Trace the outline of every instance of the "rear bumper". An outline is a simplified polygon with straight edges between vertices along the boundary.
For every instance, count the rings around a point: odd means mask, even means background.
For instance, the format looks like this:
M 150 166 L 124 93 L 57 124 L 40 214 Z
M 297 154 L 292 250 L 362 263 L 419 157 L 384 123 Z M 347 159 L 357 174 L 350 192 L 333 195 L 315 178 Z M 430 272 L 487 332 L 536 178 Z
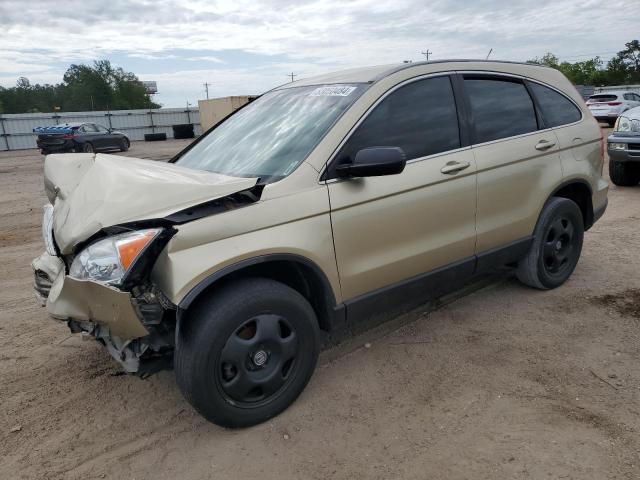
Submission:
M 608 197 L 605 201 L 603 205 L 594 210 L 594 217 L 593 221 L 594 223 L 598 221 L 604 214 L 608 205 Z
M 39 149 L 45 150 L 51 152 L 69 151 L 75 148 L 75 144 L 73 140 L 64 140 L 50 141 L 37 140 L 36 142 Z
M 46 307 L 48 312 L 53 318 L 66 321 L 89 322 L 105 327 L 112 334 L 124 341 L 148 335 L 148 331 L 142 323 L 132 302 L 131 294 L 106 285 L 91 281 L 74 279 L 66 275 L 64 265 L 61 259 L 45 252 L 32 262 L 35 279 L 35 288 L 37 296 Z

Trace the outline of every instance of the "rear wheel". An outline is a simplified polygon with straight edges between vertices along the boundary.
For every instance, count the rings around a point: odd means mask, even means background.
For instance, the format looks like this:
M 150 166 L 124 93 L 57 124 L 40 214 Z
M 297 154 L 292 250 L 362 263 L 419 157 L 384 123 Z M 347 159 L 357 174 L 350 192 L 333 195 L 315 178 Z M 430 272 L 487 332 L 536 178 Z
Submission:
M 92 153 L 95 151 L 93 146 L 91 143 L 87 142 L 82 145 L 82 152 L 87 153 Z
M 528 253 L 518 264 L 517 276 L 520 281 L 529 286 L 541 289 L 551 289 L 560 286 L 570 277 L 576 266 L 581 253 L 584 231 L 584 227 L 582 214 L 577 204 L 571 200 L 565 198 L 553 197 L 546 204 L 541 214 L 535 229 L 533 242 Z
M 615 185 L 622 186 L 632 186 L 637 185 L 640 181 L 640 164 L 632 162 L 622 162 L 613 160 L 609 160 L 609 174 L 612 181 Z
M 304 389 L 314 370 L 319 352 L 319 331 L 315 313 L 305 298 L 284 284 L 269 279 L 252 278 L 236 281 L 222 287 L 192 307 L 181 324 L 175 354 L 175 373 L 177 382 L 186 399 L 208 420 L 225 427 L 244 427 L 254 425 L 273 417 L 288 407 Z

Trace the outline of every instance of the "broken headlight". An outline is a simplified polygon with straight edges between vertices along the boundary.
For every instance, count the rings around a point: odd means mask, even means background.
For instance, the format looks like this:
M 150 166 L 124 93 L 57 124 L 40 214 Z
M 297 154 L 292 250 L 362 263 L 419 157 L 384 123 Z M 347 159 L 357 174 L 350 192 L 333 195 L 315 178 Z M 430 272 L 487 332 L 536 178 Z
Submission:
M 111 285 L 120 284 L 133 265 L 162 230 L 161 228 L 140 230 L 112 236 L 96 241 L 84 249 L 73 261 L 69 273 L 72 278 L 83 280 L 91 280 Z

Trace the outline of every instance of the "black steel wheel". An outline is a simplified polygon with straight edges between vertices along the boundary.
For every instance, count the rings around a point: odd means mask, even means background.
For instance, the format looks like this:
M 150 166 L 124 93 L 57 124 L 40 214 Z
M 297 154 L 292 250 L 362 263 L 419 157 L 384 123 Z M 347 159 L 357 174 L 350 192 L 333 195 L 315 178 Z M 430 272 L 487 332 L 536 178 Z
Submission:
M 227 283 L 212 290 L 210 294 L 205 294 L 192 305 L 180 324 L 174 360 L 176 380 L 185 398 L 208 420 L 225 427 L 242 427 L 254 425 L 273 417 L 288 407 L 299 396 L 313 373 L 319 352 L 319 331 L 316 316 L 308 301 L 295 290 L 279 282 L 264 278 L 248 278 Z
M 216 378 L 223 393 L 238 406 L 255 406 L 280 392 L 295 376 L 295 370 L 299 364 L 295 362 L 300 352 L 296 331 L 288 320 L 282 316 L 267 313 L 259 315 L 249 320 L 230 336 L 222 350 L 216 371 Z
M 578 262 L 581 253 L 584 231 L 582 212 L 576 203 L 569 199 L 554 197 L 549 200 L 543 209 L 535 229 L 533 242 L 528 253 L 518 264 L 517 276 L 524 284 L 541 289 L 548 289 L 555 288 L 561 285 L 570 277 Z
M 87 153 L 92 153 L 94 152 L 94 148 L 92 144 L 88 142 L 85 142 L 82 146 L 82 152 Z

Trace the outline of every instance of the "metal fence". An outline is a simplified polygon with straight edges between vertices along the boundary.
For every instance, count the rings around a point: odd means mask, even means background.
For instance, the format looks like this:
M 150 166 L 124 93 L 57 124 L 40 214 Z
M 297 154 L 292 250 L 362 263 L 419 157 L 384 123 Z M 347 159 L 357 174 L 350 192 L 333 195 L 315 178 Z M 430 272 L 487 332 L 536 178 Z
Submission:
M 36 148 L 36 135 L 32 131 L 34 127 L 86 122 L 99 124 L 127 134 L 131 140 L 144 140 L 144 134 L 151 133 L 166 133 L 168 138 L 173 138 L 173 125 L 182 124 L 193 124 L 196 136 L 201 134 L 200 115 L 197 108 L 190 109 L 178 108 L 164 108 L 153 110 L 130 110 L 108 111 L 74 112 L 20 114 L 8 114 L 0 115 L 0 151 Z

